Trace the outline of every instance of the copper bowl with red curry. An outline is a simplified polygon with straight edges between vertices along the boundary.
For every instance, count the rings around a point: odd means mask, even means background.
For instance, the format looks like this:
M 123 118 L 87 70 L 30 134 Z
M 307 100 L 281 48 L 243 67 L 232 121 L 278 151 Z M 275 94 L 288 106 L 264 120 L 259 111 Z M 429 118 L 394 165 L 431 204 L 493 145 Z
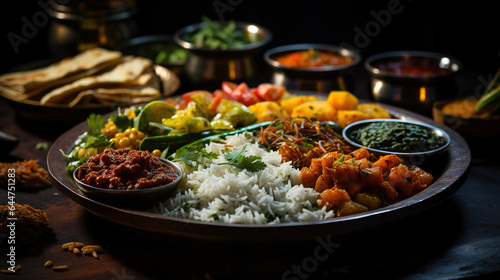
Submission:
M 338 46 L 326 44 L 293 44 L 277 47 L 269 50 L 264 53 L 264 59 L 269 67 L 273 69 L 272 83 L 284 86 L 288 89 L 313 91 L 320 92 L 328 92 L 332 90 L 352 90 L 353 87 L 350 75 L 351 70 L 362 61 L 359 53 L 353 50 Z
M 462 68 L 462 63 L 458 59 L 448 55 L 432 52 L 412 51 L 398 51 L 386 52 L 374 55 L 366 59 L 364 65 L 371 78 L 370 85 L 370 93 L 373 100 L 397 106 L 428 116 L 432 115 L 432 103 L 439 100 L 454 98 L 458 92 L 456 80 L 456 75 Z
M 132 207 L 138 206 L 143 207 L 152 206 L 156 203 L 164 200 L 171 196 L 179 184 L 182 178 L 182 171 L 180 167 L 171 161 L 151 155 L 148 151 L 143 151 L 123 149 L 116 149 L 108 148 L 100 154 L 90 157 L 88 161 L 76 169 L 73 174 L 73 178 L 76 184 L 85 194 Z

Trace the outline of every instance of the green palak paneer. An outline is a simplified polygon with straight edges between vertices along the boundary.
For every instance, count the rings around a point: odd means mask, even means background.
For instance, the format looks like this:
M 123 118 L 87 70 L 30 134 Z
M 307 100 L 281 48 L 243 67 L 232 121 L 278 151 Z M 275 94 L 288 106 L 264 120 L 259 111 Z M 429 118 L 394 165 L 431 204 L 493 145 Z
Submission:
M 443 137 L 435 134 L 432 129 L 414 124 L 399 122 L 374 122 L 367 125 L 359 127 L 359 128 L 351 132 L 350 137 L 358 143 L 366 147 L 393 152 L 409 153 L 416 152 L 423 152 L 437 149 L 445 145 L 446 141 Z

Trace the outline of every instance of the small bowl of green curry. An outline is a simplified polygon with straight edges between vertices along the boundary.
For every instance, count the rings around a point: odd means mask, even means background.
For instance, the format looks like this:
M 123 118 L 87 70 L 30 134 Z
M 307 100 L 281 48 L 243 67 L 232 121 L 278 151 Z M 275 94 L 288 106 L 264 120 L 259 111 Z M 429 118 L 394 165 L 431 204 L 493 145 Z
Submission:
M 347 142 L 356 147 L 361 148 L 365 148 L 369 151 L 375 154 L 382 155 L 394 154 L 406 159 L 418 156 L 428 157 L 440 154 L 446 151 L 450 144 L 450 136 L 443 130 L 434 126 L 416 121 L 412 121 L 395 119 L 373 119 L 369 120 L 359 121 L 346 126 L 343 132 L 343 136 Z

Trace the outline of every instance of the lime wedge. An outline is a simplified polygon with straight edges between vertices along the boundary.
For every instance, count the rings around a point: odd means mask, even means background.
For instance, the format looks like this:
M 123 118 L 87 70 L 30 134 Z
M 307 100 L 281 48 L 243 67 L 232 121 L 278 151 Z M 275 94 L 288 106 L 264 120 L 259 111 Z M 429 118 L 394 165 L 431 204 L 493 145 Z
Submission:
M 138 130 L 142 132 L 147 133 L 149 129 L 149 122 L 157 123 L 161 123 L 163 118 L 169 118 L 175 114 L 176 110 L 174 106 L 165 102 L 161 101 L 152 101 L 145 106 L 140 112 L 138 116 L 134 120 L 134 125 Z

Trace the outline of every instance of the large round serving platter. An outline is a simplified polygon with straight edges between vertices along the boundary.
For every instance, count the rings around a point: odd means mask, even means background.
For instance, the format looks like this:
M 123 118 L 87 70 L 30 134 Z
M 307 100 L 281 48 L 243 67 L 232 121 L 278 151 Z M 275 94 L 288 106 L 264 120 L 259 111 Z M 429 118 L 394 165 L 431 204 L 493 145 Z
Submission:
M 434 175 L 434 182 L 423 191 L 409 198 L 382 208 L 354 215 L 313 222 L 292 223 L 268 225 L 227 224 L 217 224 L 163 216 L 155 213 L 118 206 L 93 199 L 82 192 L 65 172 L 66 163 L 61 154 L 60 150 L 66 152 L 70 151 L 76 138 L 87 129 L 87 123 L 81 123 L 60 136 L 51 147 L 48 153 L 47 160 L 48 170 L 54 185 L 57 189 L 92 213 L 108 221 L 115 223 L 152 239 L 171 240 L 187 239 L 191 242 L 242 244 L 257 243 L 261 244 L 306 242 L 331 235 L 337 236 L 360 231 L 380 226 L 404 218 L 409 218 L 413 215 L 428 209 L 441 202 L 458 190 L 468 176 L 471 159 L 470 149 L 464 139 L 455 131 L 428 118 L 393 106 L 381 105 L 387 109 L 394 118 L 419 121 L 436 126 L 446 131 L 450 135 L 451 141 L 449 149 L 438 158 L 434 158 L 430 163 L 424 163 L 424 169 Z

